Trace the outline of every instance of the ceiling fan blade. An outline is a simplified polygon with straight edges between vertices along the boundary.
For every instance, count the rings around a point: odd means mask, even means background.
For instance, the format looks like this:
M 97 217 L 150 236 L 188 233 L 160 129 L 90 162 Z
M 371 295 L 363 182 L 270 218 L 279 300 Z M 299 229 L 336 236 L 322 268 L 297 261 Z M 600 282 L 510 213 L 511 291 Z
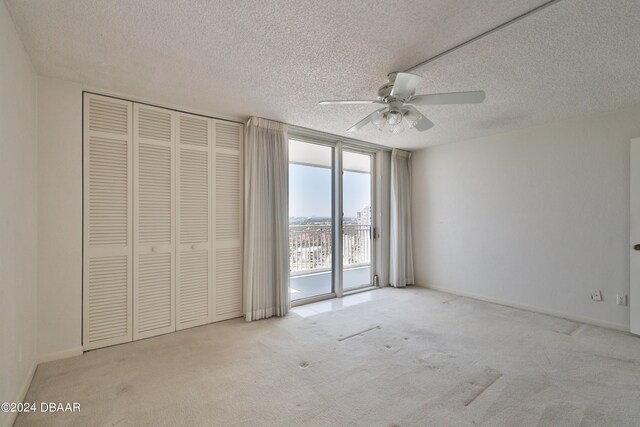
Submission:
M 421 132 L 425 131 L 433 127 L 434 123 L 432 122 L 422 114 L 414 107 L 410 105 L 406 105 L 406 108 L 410 110 L 413 114 L 417 114 L 419 117 L 419 119 L 414 127 L 415 127 L 415 129 Z
M 415 105 L 434 105 L 457 104 L 474 104 L 483 102 L 486 96 L 484 91 L 470 91 L 466 92 L 462 92 L 442 93 L 436 94 L 416 95 L 406 102 Z
M 387 109 L 386 108 L 386 107 L 375 111 L 357 123 L 347 130 L 347 132 L 354 132 L 360 129 L 370 122 L 371 122 L 371 119 L 381 112 Z
M 384 102 L 376 100 L 323 100 L 325 101 L 321 101 L 317 104 L 322 105 L 343 104 L 384 104 Z
M 393 87 L 391 91 L 390 95 L 397 98 L 403 99 L 407 98 L 413 94 L 416 88 L 420 83 L 423 79 L 423 77 L 414 74 L 408 73 L 404 73 L 400 72 L 396 74 L 396 75 Z

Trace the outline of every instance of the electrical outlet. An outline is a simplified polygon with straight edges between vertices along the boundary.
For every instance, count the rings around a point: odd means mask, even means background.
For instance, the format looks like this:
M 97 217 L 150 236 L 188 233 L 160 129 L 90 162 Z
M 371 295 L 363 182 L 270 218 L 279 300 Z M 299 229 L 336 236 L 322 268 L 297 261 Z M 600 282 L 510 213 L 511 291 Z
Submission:
M 621 294 L 617 294 L 617 300 L 616 298 L 617 305 L 626 306 L 627 304 L 627 295 Z
M 600 290 L 593 290 L 591 293 L 591 299 L 594 301 L 602 301 L 602 295 Z

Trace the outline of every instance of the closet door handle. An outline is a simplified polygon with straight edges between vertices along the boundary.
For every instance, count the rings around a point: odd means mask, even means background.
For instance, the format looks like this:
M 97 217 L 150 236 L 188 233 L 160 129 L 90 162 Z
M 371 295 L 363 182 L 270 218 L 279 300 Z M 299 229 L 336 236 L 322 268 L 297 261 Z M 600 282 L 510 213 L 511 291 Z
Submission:
M 191 247 L 192 250 L 196 249 L 196 244 L 192 244 Z
M 157 248 L 155 247 L 151 247 L 151 252 L 156 252 L 157 250 Z

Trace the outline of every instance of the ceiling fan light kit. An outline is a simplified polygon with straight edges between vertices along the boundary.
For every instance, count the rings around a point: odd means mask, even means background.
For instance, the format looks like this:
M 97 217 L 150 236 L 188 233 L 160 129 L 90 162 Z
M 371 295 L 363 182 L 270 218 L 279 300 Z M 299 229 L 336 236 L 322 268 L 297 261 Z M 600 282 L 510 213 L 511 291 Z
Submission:
M 411 73 L 393 72 L 388 75 L 389 81 L 379 88 L 377 100 L 341 100 L 321 101 L 319 105 L 348 104 L 381 104 L 385 106 L 369 115 L 346 131 L 355 132 L 371 122 L 380 131 L 398 134 L 412 127 L 421 132 L 429 129 L 435 125 L 414 107 L 414 105 L 472 104 L 482 102 L 485 98 L 485 93 L 481 91 L 415 95 L 415 89 L 423 79 L 422 77 Z
M 414 111 L 402 107 L 402 103 L 396 102 L 394 103 L 399 105 L 390 106 L 388 111 L 376 111 L 376 114 L 371 121 L 380 131 L 387 132 L 394 134 L 398 134 L 406 130 L 416 126 L 421 116 Z

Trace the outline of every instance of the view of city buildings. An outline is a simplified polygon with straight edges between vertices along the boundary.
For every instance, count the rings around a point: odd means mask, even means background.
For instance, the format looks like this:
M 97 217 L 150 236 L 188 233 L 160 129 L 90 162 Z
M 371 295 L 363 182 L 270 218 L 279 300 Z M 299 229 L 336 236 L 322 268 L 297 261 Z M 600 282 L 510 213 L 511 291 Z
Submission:
M 331 218 L 309 217 L 304 218 L 292 217 L 289 221 L 289 240 L 290 268 L 292 276 L 314 270 L 330 270 L 332 259 L 332 223 Z M 366 265 L 370 263 L 371 243 L 371 206 L 365 204 L 355 217 L 343 217 L 343 262 L 344 266 Z
M 367 205 L 364 205 L 361 211 L 357 212 L 357 218 L 358 224 L 363 225 L 371 225 L 371 206 Z

